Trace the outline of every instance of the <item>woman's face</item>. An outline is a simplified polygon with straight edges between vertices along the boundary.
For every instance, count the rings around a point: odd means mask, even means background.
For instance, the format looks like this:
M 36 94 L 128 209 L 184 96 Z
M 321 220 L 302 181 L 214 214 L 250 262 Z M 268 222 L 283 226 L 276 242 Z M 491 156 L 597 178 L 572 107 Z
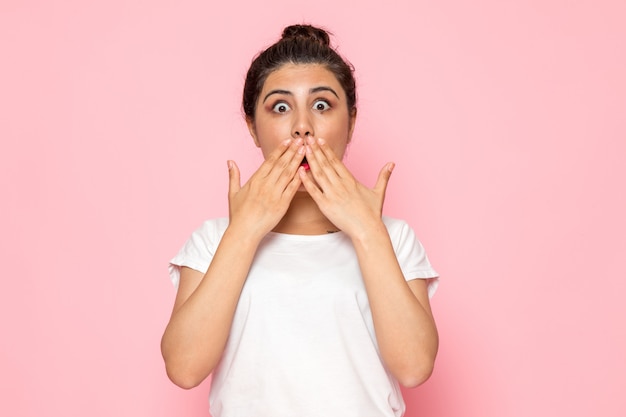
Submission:
M 248 127 L 256 145 L 261 148 L 265 159 L 284 139 L 310 136 L 325 139 L 338 158 L 342 159 L 353 132 L 356 115 L 351 115 L 348 109 L 345 92 L 334 75 L 321 64 L 285 64 L 268 76 L 261 91 L 255 111 L 255 121 L 248 120 Z

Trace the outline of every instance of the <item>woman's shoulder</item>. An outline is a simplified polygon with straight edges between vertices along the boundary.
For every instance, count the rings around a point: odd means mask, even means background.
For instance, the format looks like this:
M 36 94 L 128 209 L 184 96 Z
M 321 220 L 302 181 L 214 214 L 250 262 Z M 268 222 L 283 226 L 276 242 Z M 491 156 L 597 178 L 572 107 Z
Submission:
M 227 227 L 230 219 L 223 217 L 225 218 L 214 218 L 203 221 L 191 234 L 189 241 L 198 243 L 201 242 L 208 244 L 212 242 L 219 242 Z
M 382 216 L 383 223 L 384 223 L 390 234 L 401 233 L 405 228 L 410 228 L 409 224 L 405 220 L 397 218 L 386 216 Z
M 422 246 L 418 239 L 414 230 L 406 220 L 386 216 L 382 216 L 382 220 L 386 227 L 390 238 L 396 250 L 403 246 L 413 246 L 415 245 Z
M 213 230 L 219 230 L 224 231 L 227 227 L 229 223 L 229 217 L 216 217 L 218 218 L 213 218 L 205 220 L 201 225 L 200 229 Z
M 210 239 L 211 240 L 217 239 L 221 239 L 221 238 L 229 224 L 229 219 L 226 217 L 219 217 L 205 220 L 193 233 L 195 235 Z

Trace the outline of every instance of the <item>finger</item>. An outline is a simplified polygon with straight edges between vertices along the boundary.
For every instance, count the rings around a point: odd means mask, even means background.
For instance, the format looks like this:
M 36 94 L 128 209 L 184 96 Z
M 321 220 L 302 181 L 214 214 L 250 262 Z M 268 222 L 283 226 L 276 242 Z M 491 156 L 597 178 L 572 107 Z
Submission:
M 240 178 L 240 172 L 237 165 L 234 161 L 228 160 L 227 164 L 229 171 L 229 196 L 231 197 L 235 195 L 239 191 L 241 187 Z
M 296 175 L 297 170 L 304 158 L 305 150 L 302 139 L 296 139 L 293 143 L 288 152 L 285 152 L 279 161 L 275 165 L 272 170 L 272 175 L 277 175 L 277 185 L 279 186 L 286 187 Z
M 395 168 L 395 164 L 393 162 L 389 162 L 382 168 L 378 176 L 376 183 L 374 187 L 374 191 L 381 193 L 384 197 L 386 190 L 387 186 L 393 170 Z
M 271 182 L 276 183 L 280 181 L 285 186 L 295 175 L 296 171 L 302 160 L 304 150 L 302 150 L 302 139 L 299 138 L 295 140 L 290 140 L 290 144 L 286 150 L 275 159 L 268 159 L 266 164 L 270 165 L 270 170 L 268 171 L 266 176 Z
M 285 198 L 291 201 L 295 195 L 299 188 L 302 183 L 301 177 L 299 175 L 295 175 L 286 187 L 283 193 L 283 198 Z
M 349 176 L 351 175 L 343 163 L 328 144 L 324 138 L 318 138 L 317 141 L 318 147 L 325 157 L 329 166 L 341 177 Z
M 260 175 L 265 176 L 269 175 L 275 165 L 281 158 L 290 149 L 293 142 L 292 138 L 288 138 L 280 143 L 268 156 L 257 171 Z
M 300 167 L 298 170 L 298 175 L 300 179 L 306 190 L 316 203 L 320 203 L 323 197 L 323 193 L 313 181 L 312 179 L 307 176 L 306 171 L 304 167 Z
M 307 160 L 309 163 L 310 170 L 315 180 L 322 190 L 325 190 L 334 183 L 337 178 L 337 175 L 324 153 L 320 148 L 318 144 L 317 139 L 310 137 L 307 139 L 306 154 Z

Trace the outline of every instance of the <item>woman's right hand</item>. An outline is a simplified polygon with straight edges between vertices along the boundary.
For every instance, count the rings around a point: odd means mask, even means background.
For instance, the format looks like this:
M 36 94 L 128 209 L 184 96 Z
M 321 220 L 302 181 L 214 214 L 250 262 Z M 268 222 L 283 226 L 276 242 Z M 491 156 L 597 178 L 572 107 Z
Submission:
M 229 173 L 229 201 L 230 223 L 222 237 L 205 274 L 190 268 L 182 268 L 175 305 L 168 325 L 162 339 L 162 352 L 170 379 L 181 387 L 190 388 L 196 386 L 208 376 L 219 362 L 227 342 L 240 295 L 259 243 L 263 237 L 277 225 L 284 215 L 301 183 L 297 170 L 304 156 L 303 140 L 288 139 L 276 147 L 242 188 L 240 184 L 240 172 L 234 161 L 228 161 Z
M 297 172 L 305 153 L 302 139 L 290 139 L 282 142 L 266 159 L 245 184 L 241 186 L 239 169 L 234 161 L 228 161 L 229 173 L 229 210 L 230 222 L 229 227 L 247 235 L 261 239 L 277 225 L 286 212 L 296 192 L 301 184 L 301 180 Z

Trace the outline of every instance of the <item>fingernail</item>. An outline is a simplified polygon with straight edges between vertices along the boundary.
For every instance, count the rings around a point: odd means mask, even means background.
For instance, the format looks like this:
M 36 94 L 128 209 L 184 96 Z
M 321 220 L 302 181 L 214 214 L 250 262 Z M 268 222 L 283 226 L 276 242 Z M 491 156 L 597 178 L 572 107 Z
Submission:
M 301 145 L 303 142 L 302 138 L 297 138 L 299 139 L 296 139 L 295 143 L 298 145 Z
M 315 139 L 313 137 L 309 136 L 307 136 L 307 141 L 310 145 L 311 144 L 315 143 Z
M 300 146 L 298 149 L 297 153 L 301 155 L 305 153 L 305 148 L 304 146 Z
M 321 145 L 325 144 L 325 140 L 322 138 L 318 138 L 318 143 Z
M 390 163 L 388 167 L 388 170 L 390 173 L 393 172 L 393 171 L 395 167 L 395 163 Z
M 284 145 L 289 145 L 291 143 L 292 139 L 290 138 L 285 140 L 281 143 Z

